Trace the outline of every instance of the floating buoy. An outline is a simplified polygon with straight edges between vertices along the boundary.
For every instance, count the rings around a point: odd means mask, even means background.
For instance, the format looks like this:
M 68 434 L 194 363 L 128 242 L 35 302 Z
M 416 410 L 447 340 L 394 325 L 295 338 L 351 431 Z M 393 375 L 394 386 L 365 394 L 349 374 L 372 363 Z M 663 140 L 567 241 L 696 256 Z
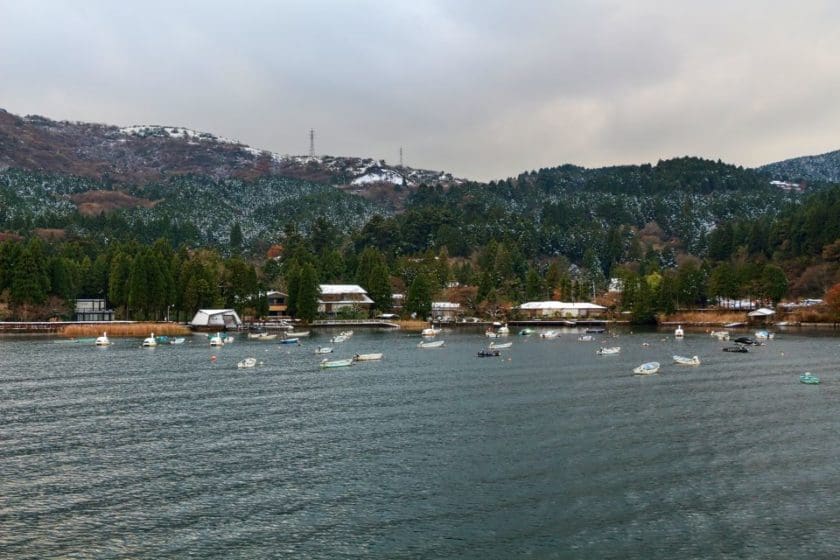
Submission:
M 211 358 L 211 362 L 216 362 L 217 358 L 215 355 L 212 355 Z

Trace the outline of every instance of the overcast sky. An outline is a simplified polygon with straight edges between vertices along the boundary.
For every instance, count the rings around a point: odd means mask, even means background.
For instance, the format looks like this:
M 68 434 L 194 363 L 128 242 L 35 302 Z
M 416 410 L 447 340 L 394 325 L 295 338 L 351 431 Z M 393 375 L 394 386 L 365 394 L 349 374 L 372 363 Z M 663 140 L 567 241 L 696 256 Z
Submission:
M 502 1 L 498 0 L 238 1 L 121 0 L 0 0 L 0 106 L 13 113 L 120 125 L 161 124 L 187 127 L 239 140 L 251 146 L 285 154 L 308 154 L 310 128 L 315 129 L 318 154 L 369 156 L 397 163 L 402 145 L 405 164 L 483 180 L 509 177 L 530 169 L 572 163 L 589 167 L 644 162 L 690 154 L 748 166 L 840 149 L 840 2 L 832 0 L 568 0 Z

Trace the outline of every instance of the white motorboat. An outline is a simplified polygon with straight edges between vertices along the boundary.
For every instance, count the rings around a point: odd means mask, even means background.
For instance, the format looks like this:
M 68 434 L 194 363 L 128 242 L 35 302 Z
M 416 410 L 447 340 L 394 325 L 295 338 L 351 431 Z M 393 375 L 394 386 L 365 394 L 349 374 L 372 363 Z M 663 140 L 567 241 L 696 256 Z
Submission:
M 621 346 L 616 346 L 614 347 L 603 347 L 599 348 L 596 352 L 597 355 L 614 355 L 619 354 L 621 350 Z
M 330 341 L 332 343 L 340 343 L 344 342 L 349 338 L 342 334 L 340 334 L 331 338 Z
M 354 360 L 351 358 L 330 361 L 325 358 L 320 363 L 320 367 L 325 368 L 331 368 L 351 366 Z
M 549 330 L 541 333 L 539 334 L 540 338 L 549 339 L 557 338 L 560 334 L 560 332 L 558 331 L 553 330 Z
M 688 357 L 678 355 L 674 355 L 673 360 L 675 364 L 693 366 L 698 366 L 701 362 L 698 356 Z
M 676 339 L 680 339 L 684 338 L 684 331 L 680 324 L 675 330 L 674 332 L 674 336 Z
M 591 335 L 581 335 L 578 337 L 578 341 L 584 341 L 586 342 L 593 341 L 593 336 Z
M 649 375 L 657 373 L 659 370 L 660 366 L 659 362 L 649 362 L 641 364 L 639 367 L 634 368 L 633 373 L 637 375 Z
M 381 360 L 383 356 L 383 353 L 368 353 L 364 354 L 357 354 L 352 358 L 356 361 L 374 361 Z
M 334 352 L 332 347 L 317 347 L 314 353 L 317 354 L 326 354 Z
M 491 349 L 506 349 L 511 347 L 513 343 L 512 342 L 498 343 L 491 341 L 488 347 Z
M 293 338 L 300 338 L 309 337 L 311 332 L 312 331 L 288 331 L 285 335 L 286 337 Z
M 95 343 L 96 346 L 107 346 L 111 344 L 110 340 L 107 336 L 107 332 L 103 332 L 103 335 L 96 338 Z
M 424 341 L 417 344 L 418 348 L 439 348 L 445 345 L 445 340 L 438 340 L 436 341 Z
M 710 336 L 717 338 L 717 339 L 722 341 L 726 341 L 730 339 L 730 333 L 727 331 L 711 331 Z
M 252 357 L 249 357 L 237 363 L 237 368 L 251 368 L 256 366 L 257 362 L 256 358 Z
M 143 347 L 156 347 L 158 344 L 156 339 L 153 332 L 152 334 L 151 332 L 150 336 L 144 339 L 141 345 Z

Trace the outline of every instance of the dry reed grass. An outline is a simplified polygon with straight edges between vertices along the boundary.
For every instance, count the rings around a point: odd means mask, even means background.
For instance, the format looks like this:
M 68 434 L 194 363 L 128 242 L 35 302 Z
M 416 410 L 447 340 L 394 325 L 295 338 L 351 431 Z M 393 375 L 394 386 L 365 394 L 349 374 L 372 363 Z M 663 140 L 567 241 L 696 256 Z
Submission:
M 186 325 L 175 323 L 163 323 L 147 322 L 145 323 L 122 323 L 72 324 L 64 327 L 59 334 L 68 337 L 87 337 L 98 336 L 105 332 L 111 337 L 146 337 L 153 333 L 158 336 L 183 336 L 192 333 Z
M 427 321 L 417 320 L 405 320 L 401 319 L 396 321 L 400 326 L 401 330 L 416 331 L 418 332 L 430 326 Z
M 701 324 L 720 325 L 737 322 L 746 322 L 747 316 L 745 311 L 686 311 L 684 312 L 679 312 L 669 315 L 660 317 L 660 323 L 680 323 L 688 325 L 692 324 L 696 325 Z

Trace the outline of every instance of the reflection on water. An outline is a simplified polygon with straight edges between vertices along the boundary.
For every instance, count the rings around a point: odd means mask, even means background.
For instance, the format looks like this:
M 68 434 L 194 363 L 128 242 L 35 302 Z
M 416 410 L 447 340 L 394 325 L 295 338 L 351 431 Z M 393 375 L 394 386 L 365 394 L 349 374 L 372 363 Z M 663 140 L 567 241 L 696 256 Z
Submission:
M 335 333 L 323 333 L 299 346 L 244 340 L 212 350 L 199 335 L 184 345 L 140 350 L 140 340 L 118 340 L 109 348 L 35 340 L 0 339 L 0 557 L 256 558 L 281 557 L 564 558 L 840 557 L 837 513 L 840 509 L 840 421 L 838 415 L 840 339 L 786 332 L 748 354 L 729 354 L 709 334 L 689 332 L 678 342 L 668 333 L 626 333 L 582 343 L 572 328 L 555 340 L 510 336 L 513 346 L 499 357 L 475 357 L 488 340 L 479 333 L 444 332 L 445 348 L 417 349 L 418 335 L 359 332 L 330 355 L 333 360 L 359 353 L 384 352 L 384 360 L 325 370 L 313 350 Z M 659 375 L 632 376 L 633 367 L 652 359 L 663 363 Z M 673 354 L 701 357 L 700 367 L 672 365 Z M 822 385 L 810 386 L 797 382 L 804 370 L 822 377 Z M 264 363 L 253 369 L 237 370 L 236 363 L 249 355 Z M 600 345 L 622 347 L 619 356 L 595 356 Z

